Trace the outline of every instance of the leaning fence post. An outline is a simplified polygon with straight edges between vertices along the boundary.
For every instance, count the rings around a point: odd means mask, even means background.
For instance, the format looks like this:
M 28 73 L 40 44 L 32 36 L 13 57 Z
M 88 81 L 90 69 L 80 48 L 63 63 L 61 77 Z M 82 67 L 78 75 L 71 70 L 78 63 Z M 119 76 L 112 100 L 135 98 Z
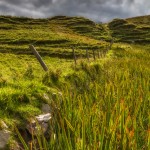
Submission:
M 39 54 L 36 50 L 33 45 L 29 45 L 30 50 L 31 50 L 41 65 L 45 71 L 48 71 L 48 69 L 46 65 Z
M 86 56 L 89 63 L 89 56 L 88 49 L 86 49 Z
M 95 50 L 93 48 L 93 55 L 94 61 L 96 59 L 95 54 Z
M 75 52 L 74 48 L 72 48 L 73 52 L 73 59 L 74 57 L 75 67 L 77 63 Z

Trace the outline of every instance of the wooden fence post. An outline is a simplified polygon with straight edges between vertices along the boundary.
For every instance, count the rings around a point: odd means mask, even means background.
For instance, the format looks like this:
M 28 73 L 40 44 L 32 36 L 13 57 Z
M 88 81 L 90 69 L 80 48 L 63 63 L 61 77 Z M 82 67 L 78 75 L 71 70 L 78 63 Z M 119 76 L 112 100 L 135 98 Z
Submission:
M 93 55 L 94 61 L 96 59 L 95 54 L 95 50 L 93 48 Z
M 112 46 L 114 42 L 113 38 L 110 43 L 109 49 L 111 49 Z
M 100 60 L 100 50 L 98 48 L 98 57 Z
M 106 53 L 111 49 L 108 45 L 106 48 Z
M 86 49 L 86 56 L 89 63 L 89 56 L 88 49 Z
M 107 48 L 103 50 L 103 57 L 105 57 L 107 52 L 108 47 L 105 47 Z
M 30 50 L 31 50 L 41 65 L 45 71 L 48 71 L 48 69 L 46 65 L 39 54 L 36 50 L 33 45 L 29 45 Z
M 77 61 L 74 48 L 72 48 L 73 52 L 73 56 L 75 64 L 76 67 Z

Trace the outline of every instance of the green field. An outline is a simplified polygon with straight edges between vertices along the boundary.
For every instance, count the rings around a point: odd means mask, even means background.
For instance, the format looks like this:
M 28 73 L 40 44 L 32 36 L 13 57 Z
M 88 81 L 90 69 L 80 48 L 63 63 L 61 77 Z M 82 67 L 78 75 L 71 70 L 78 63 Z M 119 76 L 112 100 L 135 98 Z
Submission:
M 42 103 L 47 103 L 53 108 L 53 123 L 50 124 L 50 137 L 47 141 L 42 137 L 37 137 L 40 139 L 38 142 L 40 149 L 51 149 L 82 150 L 86 149 L 91 150 L 111 150 L 115 149 L 124 150 L 128 149 L 139 150 L 148 150 L 150 147 L 150 56 L 150 21 L 149 16 L 125 19 L 116 19 L 106 24 L 97 24 L 85 18 L 60 16 L 44 19 L 38 19 L 24 18 L 5 16 L 0 16 L 0 96 L 0 119 L 6 123 L 10 131 L 15 132 L 15 127 L 24 129 L 26 123 L 33 117 L 42 113 L 41 110 Z M 48 72 L 44 71 L 29 48 L 30 43 L 34 45 L 49 68 Z M 20 142 L 17 134 L 13 134 L 8 145 L 9 149 L 14 147 L 14 141 Z M 104 53 L 112 38 L 114 39 L 114 43 L 109 51 L 105 55 Z M 75 66 L 72 52 L 72 48 L 76 49 L 77 65 Z M 86 59 L 86 50 L 89 50 L 90 62 Z M 99 59 L 97 55 L 98 49 L 102 55 Z M 96 54 L 96 60 L 93 59 L 93 49 Z M 32 150 L 36 147 L 33 141 L 33 147 L 27 146 Z M 141 23 L 143 17 L 146 21 Z M 2 129 L 1 123 L 0 128 Z

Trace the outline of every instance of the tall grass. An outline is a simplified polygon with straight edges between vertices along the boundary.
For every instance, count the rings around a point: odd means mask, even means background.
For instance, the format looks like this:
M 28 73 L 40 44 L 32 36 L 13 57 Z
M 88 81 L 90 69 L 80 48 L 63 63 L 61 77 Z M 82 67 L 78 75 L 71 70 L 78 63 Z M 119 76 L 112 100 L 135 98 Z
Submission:
M 120 149 L 134 149 L 132 150 L 150 149 L 150 135 L 149 128 L 150 122 L 149 118 L 150 86 L 150 61 L 149 63 L 150 54 L 148 50 L 142 50 L 138 47 L 134 47 L 129 50 L 128 48 L 118 49 L 115 45 L 111 53 L 111 55 L 96 62 L 88 63 L 83 61 L 77 65 L 75 69 L 71 69 L 66 73 L 62 73 L 58 70 L 52 70 L 46 74 L 39 78 L 34 75 L 34 68 L 29 66 L 29 68 L 24 72 L 23 77 L 26 76 L 26 79 L 22 79 L 18 74 L 19 83 L 15 78 L 9 81 L 8 78 L 1 76 L 1 89 L 0 99 L 3 106 L 1 106 L 1 113 L 5 112 L 6 117 L 11 116 L 19 115 L 18 119 L 27 118 L 31 115 L 40 114 L 39 109 L 42 102 L 46 101 L 55 107 L 53 114 L 53 123 L 50 122 L 49 139 L 46 141 L 45 137 L 38 136 L 38 148 L 33 142 L 34 148 L 32 148 L 27 145 L 24 147 L 31 149 L 37 148 L 43 149 L 82 149 L 95 150 L 99 149 L 103 150 Z M 46 93 L 51 100 L 45 100 L 42 96 Z M 52 88 L 56 89 L 56 93 L 50 92 Z M 58 91 L 62 93 L 60 96 Z
M 75 77 L 70 87 L 66 87 L 63 91 L 64 98 L 63 99 L 63 104 L 60 111 L 61 111 L 62 118 L 67 118 L 74 130 L 72 131 L 68 125 L 66 131 L 69 132 L 68 138 L 72 137 L 72 141 L 71 146 L 73 145 L 75 149 L 117 149 L 148 149 L 149 122 L 148 118 L 149 114 L 149 85 L 150 81 L 149 74 L 150 72 L 143 65 L 136 60 L 137 66 L 132 67 L 129 60 L 122 62 L 122 60 L 116 62 L 112 60 L 111 62 L 107 62 L 102 70 L 101 75 L 93 71 L 93 66 L 95 69 L 95 65 L 91 66 L 88 66 L 88 70 L 92 71 L 90 75 L 94 74 L 94 79 L 90 77 L 85 73 L 81 78 L 81 73 L 77 76 L 80 84 L 73 83 L 76 79 Z M 124 66 L 120 69 L 119 66 Z M 88 84 L 88 89 L 86 87 Z
M 120 149 L 126 150 L 127 149 L 139 150 L 144 149 L 148 150 L 149 148 L 150 135 L 149 130 L 150 120 L 149 116 L 150 88 L 150 77 L 149 60 L 147 59 L 150 55 L 149 52 L 132 50 L 132 57 L 125 57 L 129 54 L 117 58 L 107 59 L 103 62 L 90 64 L 83 62 L 74 70 L 74 72 L 67 75 L 65 81 L 62 81 L 61 86 L 59 89 L 62 93 L 62 97 L 56 96 L 53 102 L 58 109 L 55 112 L 54 118 L 55 122 L 51 130 L 51 135 L 55 134 L 55 138 L 52 138 L 48 141 L 49 145 L 46 149 L 82 149 L 95 150 L 99 149 L 103 150 Z M 115 55 L 121 55 L 123 51 L 114 51 Z M 141 53 L 141 57 L 145 59 L 143 59 L 136 57 L 137 53 Z

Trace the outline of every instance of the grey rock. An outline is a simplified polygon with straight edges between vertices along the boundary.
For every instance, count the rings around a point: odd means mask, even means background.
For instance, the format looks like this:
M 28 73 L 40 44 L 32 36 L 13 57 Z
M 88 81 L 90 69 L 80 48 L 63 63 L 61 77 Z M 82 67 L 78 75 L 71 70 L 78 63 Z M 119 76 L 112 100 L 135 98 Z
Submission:
M 0 130 L 0 149 L 4 149 L 6 146 L 9 140 L 11 132 L 6 130 Z
M 35 117 L 35 119 L 33 119 L 28 123 L 26 127 L 30 134 L 33 135 L 45 134 L 47 132 L 49 125 L 49 119 L 50 121 L 52 117 L 50 113 L 46 113 L 48 114 L 43 114 Z
M 37 116 L 36 115 L 36 119 L 39 121 L 37 122 L 48 122 L 51 118 L 51 114 L 49 113 L 45 114 L 44 114 Z

